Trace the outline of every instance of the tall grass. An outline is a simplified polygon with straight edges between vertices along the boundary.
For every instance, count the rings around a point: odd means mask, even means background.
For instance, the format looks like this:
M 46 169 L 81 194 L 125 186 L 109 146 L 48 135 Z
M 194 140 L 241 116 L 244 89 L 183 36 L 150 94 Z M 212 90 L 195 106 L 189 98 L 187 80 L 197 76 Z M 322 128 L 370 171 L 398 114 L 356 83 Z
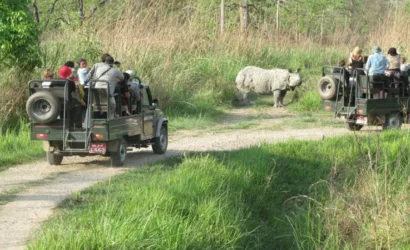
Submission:
M 361 137 L 350 136 L 319 141 L 296 141 L 248 148 L 235 151 L 204 154 L 193 154 L 142 169 L 132 171 L 77 194 L 62 204 L 59 212 L 55 218 L 49 221 L 30 245 L 30 249 L 253 249 L 402 249 L 410 245 L 408 238 L 410 227 L 408 223 L 408 189 L 409 159 L 406 153 L 410 148 L 409 133 L 389 132 L 379 136 Z

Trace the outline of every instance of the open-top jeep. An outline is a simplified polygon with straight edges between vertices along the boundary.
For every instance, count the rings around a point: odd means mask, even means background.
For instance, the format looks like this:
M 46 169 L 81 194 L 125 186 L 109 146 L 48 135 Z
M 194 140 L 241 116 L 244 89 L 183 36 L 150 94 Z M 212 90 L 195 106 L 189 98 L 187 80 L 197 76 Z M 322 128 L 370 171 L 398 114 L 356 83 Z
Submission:
M 81 155 L 91 155 L 98 154 L 108 156 L 112 159 L 112 165 L 119 166 L 123 165 L 126 159 L 127 148 L 132 147 L 138 148 L 151 146 L 155 154 L 165 154 L 168 143 L 168 122 L 163 113 L 158 107 L 158 101 L 152 98 L 149 86 L 138 81 L 141 100 L 130 100 L 127 105 L 131 115 L 126 117 L 125 112 L 126 108 L 121 101 L 121 92 L 117 89 L 114 95 L 116 102 L 116 116 L 110 116 L 110 95 L 108 82 L 101 88 L 96 88 L 96 81 L 91 81 L 86 89 L 86 107 L 80 107 L 78 89 L 73 90 L 70 81 L 63 79 L 55 79 L 51 80 L 33 80 L 28 83 L 30 97 L 26 104 L 26 109 L 30 118 L 31 140 L 42 140 L 49 164 L 54 165 L 60 165 L 64 156 Z M 78 116 L 80 121 L 78 125 Z
M 340 67 L 324 66 L 322 69 L 322 76 L 318 83 L 318 87 L 319 93 L 322 98 L 322 106 L 324 110 L 333 112 L 336 118 L 343 119 L 346 123 L 346 127 L 350 130 L 359 130 L 365 125 L 378 125 L 385 129 L 400 129 L 403 123 L 409 123 L 408 109 L 409 109 L 410 93 L 408 76 L 405 74 L 394 80 L 389 78 L 385 81 L 371 81 L 365 69 L 357 69 L 350 74 L 346 69 Z

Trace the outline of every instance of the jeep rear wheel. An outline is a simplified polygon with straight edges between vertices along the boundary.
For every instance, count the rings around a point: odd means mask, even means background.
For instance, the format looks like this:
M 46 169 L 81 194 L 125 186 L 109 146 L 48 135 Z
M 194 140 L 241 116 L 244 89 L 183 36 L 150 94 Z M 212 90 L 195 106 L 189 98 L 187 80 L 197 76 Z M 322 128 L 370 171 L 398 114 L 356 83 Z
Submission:
M 362 124 L 350 123 L 345 123 L 345 127 L 350 131 L 357 131 L 361 130 L 363 126 Z
M 399 113 L 394 113 L 392 114 L 386 115 L 386 120 L 382 128 L 384 129 L 382 130 L 395 129 L 400 129 L 401 127 L 403 122 L 403 118 L 401 114 Z
M 153 152 L 156 154 L 163 154 L 166 152 L 168 144 L 168 137 L 167 128 L 164 126 L 161 127 L 161 128 L 159 137 L 152 138 L 154 143 L 152 146 Z
M 63 156 L 62 155 L 58 155 L 51 152 L 46 152 L 47 160 L 50 165 L 60 165 L 63 159 Z
M 118 139 L 117 148 L 116 152 L 110 152 L 109 154 L 112 161 L 112 165 L 115 166 L 123 166 L 125 162 L 127 153 L 127 144 L 123 137 L 119 138 L 121 139 Z

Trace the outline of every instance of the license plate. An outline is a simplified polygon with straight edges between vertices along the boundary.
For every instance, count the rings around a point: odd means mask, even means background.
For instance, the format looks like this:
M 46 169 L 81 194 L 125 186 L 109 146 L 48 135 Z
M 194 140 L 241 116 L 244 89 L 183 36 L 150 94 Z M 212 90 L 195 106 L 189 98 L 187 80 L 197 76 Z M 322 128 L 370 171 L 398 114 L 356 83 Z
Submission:
M 94 154 L 105 154 L 106 152 L 106 144 L 104 143 L 91 143 L 89 146 L 89 153 Z

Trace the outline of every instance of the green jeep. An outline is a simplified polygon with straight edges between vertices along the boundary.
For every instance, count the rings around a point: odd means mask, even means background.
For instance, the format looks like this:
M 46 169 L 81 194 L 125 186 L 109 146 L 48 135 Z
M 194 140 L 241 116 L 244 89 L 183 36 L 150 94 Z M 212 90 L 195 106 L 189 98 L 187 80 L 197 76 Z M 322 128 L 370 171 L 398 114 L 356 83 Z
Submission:
M 102 155 L 110 157 L 114 166 L 121 166 L 126 162 L 127 148 L 132 147 L 138 148 L 152 146 L 153 152 L 157 154 L 165 154 L 168 144 L 168 122 L 163 113 L 158 107 L 158 100 L 152 98 L 149 86 L 138 81 L 140 96 L 137 100 L 130 98 L 127 104 L 130 115 L 125 115 L 126 106 L 121 102 L 122 98 L 121 92 L 117 89 L 113 97 L 116 99 L 115 116 L 109 116 L 110 106 L 109 82 L 99 80 L 98 83 L 105 82 L 105 87 L 96 87 L 97 81 L 91 81 L 85 89 L 85 98 L 86 107 L 80 105 L 79 89 L 72 86 L 73 82 L 65 79 L 54 79 L 50 80 L 34 80 L 29 82 L 29 98 L 26 104 L 26 110 L 30 119 L 31 140 L 43 140 L 43 146 L 47 156 L 48 163 L 52 165 L 60 165 L 64 156 L 81 155 Z
M 319 93 L 322 98 L 322 108 L 326 111 L 333 112 L 336 118 L 344 120 L 347 129 L 355 131 L 359 130 L 365 125 L 371 125 L 382 126 L 383 130 L 388 129 L 400 129 L 403 123 L 410 123 L 410 118 L 408 113 L 410 102 L 410 93 L 409 78 L 407 72 L 402 72 L 399 78 L 387 78 L 383 81 L 371 81 L 365 69 L 358 68 L 353 72 L 348 72 L 345 68 L 332 66 L 324 66 L 322 69 L 322 76 L 318 83 L 318 89 Z

